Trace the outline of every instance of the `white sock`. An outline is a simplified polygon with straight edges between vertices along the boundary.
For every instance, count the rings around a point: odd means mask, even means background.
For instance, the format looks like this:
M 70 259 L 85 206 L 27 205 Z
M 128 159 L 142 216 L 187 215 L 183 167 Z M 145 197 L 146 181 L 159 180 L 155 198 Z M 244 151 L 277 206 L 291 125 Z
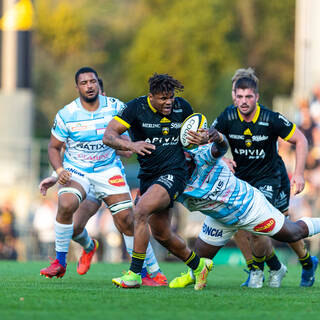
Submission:
M 147 248 L 145 261 L 146 261 L 148 272 L 155 275 L 160 271 L 160 268 L 158 262 L 156 258 L 152 247 L 150 241 Z
M 72 237 L 73 240 L 78 243 L 86 250 L 86 249 L 90 249 L 91 243 L 92 245 L 92 239 L 89 235 L 86 229 L 84 227 L 84 230 L 78 235 L 74 237 Z M 92 250 L 88 250 L 90 251 Z
M 314 235 L 320 233 L 320 218 L 314 218 L 304 217 L 300 219 L 299 220 L 299 221 L 303 221 L 307 226 L 309 230 L 309 237 Z
M 73 223 L 71 224 L 62 224 L 55 221 L 55 237 L 56 235 L 55 244 L 55 248 L 57 252 L 68 252 L 70 241 L 72 239 L 73 231 Z

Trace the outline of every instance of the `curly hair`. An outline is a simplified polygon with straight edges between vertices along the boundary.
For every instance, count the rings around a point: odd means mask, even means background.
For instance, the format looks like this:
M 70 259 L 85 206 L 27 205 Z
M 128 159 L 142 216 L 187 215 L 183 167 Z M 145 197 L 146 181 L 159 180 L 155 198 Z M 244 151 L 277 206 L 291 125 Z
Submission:
M 162 93 L 166 92 L 166 93 L 170 92 L 179 91 L 183 91 L 184 87 L 179 81 L 175 79 L 171 76 L 167 74 L 160 74 L 154 73 L 154 75 L 153 76 L 149 78 L 148 83 L 149 81 L 149 92 L 152 94 Z

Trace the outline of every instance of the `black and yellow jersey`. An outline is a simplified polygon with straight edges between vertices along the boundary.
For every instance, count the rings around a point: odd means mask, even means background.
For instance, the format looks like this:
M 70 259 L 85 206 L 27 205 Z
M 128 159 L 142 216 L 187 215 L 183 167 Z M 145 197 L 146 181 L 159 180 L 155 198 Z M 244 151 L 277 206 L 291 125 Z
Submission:
M 128 128 L 133 141 L 145 141 L 155 145 L 156 149 L 149 155 L 142 156 L 138 155 L 138 159 L 140 166 L 139 178 L 148 177 L 156 175 L 177 169 L 186 170 L 185 157 L 179 137 L 180 129 L 185 118 L 193 113 L 192 107 L 187 101 L 180 97 L 175 97 L 171 114 L 166 117 L 153 108 L 147 96 L 142 96 L 131 101 L 122 109 L 114 119 L 118 121 Z
M 296 125 L 291 122 L 279 113 L 272 111 L 258 104 L 253 120 L 249 122 L 245 122 L 238 110 L 233 104 L 225 109 L 213 123 L 214 127 L 227 137 L 234 160 L 238 166 L 235 169 L 235 175 L 241 179 L 246 181 L 253 185 L 259 180 L 268 177 L 273 177 L 280 173 L 279 166 L 282 167 L 284 164 L 278 152 L 277 139 L 280 137 L 285 140 L 290 140 L 296 129 Z

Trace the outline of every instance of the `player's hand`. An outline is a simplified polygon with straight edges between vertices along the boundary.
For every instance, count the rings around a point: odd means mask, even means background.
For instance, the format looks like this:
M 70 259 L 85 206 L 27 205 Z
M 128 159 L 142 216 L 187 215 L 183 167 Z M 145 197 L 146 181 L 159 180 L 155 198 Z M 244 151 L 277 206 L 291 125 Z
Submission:
M 71 178 L 71 174 L 72 176 L 71 172 L 68 171 L 64 169 L 59 173 L 58 179 L 58 183 L 62 185 L 63 185 L 67 184 L 70 180 Z
M 155 145 L 148 143 L 144 141 L 135 141 L 137 142 L 132 142 L 130 145 L 130 149 L 131 151 L 140 155 L 144 156 L 147 154 L 151 154 L 153 150 L 157 149 L 156 148 Z
M 235 167 L 237 166 L 235 161 L 234 160 L 229 158 L 223 157 L 222 159 L 226 164 L 233 174 L 234 172 L 235 174 Z
M 193 144 L 200 145 L 208 143 L 208 130 L 206 129 L 201 128 L 196 132 L 192 130 L 189 130 L 188 133 L 187 139 L 189 143 Z
M 57 177 L 51 176 L 42 180 L 39 185 L 40 193 L 44 196 L 46 196 L 47 190 L 56 184 L 58 180 Z
M 211 142 L 222 142 L 223 138 L 222 134 L 218 132 L 218 130 L 212 126 L 211 126 L 209 130 L 209 138 L 208 140 L 211 144 Z
M 305 181 L 303 175 L 301 175 L 293 174 L 293 175 L 290 182 L 291 192 L 294 195 L 298 194 L 302 192 L 305 186 Z

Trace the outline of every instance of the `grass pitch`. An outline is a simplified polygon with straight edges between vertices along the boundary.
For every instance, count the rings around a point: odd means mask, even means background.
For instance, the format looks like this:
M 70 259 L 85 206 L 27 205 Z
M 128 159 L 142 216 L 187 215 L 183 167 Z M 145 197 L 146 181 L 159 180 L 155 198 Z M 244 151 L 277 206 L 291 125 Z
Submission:
M 0 320 L 15 319 L 54 320 L 75 319 L 92 319 L 96 320 L 103 319 L 173 319 L 177 320 L 196 319 L 278 319 L 320 319 L 320 276 L 312 288 L 299 288 L 301 267 L 288 265 L 288 273 L 281 288 L 277 289 L 265 287 L 261 289 L 240 288 L 239 285 L 247 278 L 241 267 L 233 267 L 222 265 L 216 266 L 210 274 L 207 287 L 203 291 L 195 292 L 192 286 L 182 289 L 171 289 L 167 287 L 131 289 L 120 289 L 113 286 L 110 279 L 119 276 L 123 270 L 128 269 L 128 264 L 93 264 L 87 275 L 79 276 L 76 272 L 76 266 L 73 262 L 68 265 L 67 272 L 63 279 L 47 279 L 39 276 L 39 270 L 48 264 L 44 262 L 33 262 L 23 263 L 0 261 Z M 170 280 L 187 269 L 182 263 L 161 263 L 162 269 Z

